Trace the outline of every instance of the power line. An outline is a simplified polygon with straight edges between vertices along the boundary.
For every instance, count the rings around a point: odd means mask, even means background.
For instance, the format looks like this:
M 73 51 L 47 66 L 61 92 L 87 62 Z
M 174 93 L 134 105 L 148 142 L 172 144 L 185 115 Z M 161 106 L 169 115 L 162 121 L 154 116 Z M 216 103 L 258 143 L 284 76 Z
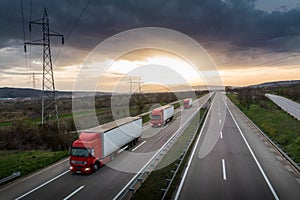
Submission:
M 31 44 L 30 46 L 29 49 L 30 47 L 29 56 L 29 69 L 31 72 L 32 67 L 31 63 L 32 65 L 32 57 Z M 30 6 L 29 21 L 33 20 L 32 19 L 32 0 L 30 0 Z M 31 35 L 31 30 L 29 33 L 29 40 L 31 41 L 32 40 Z
M 284 56 L 269 62 L 266 62 L 261 64 L 255 65 L 255 67 L 259 67 L 268 65 L 272 64 L 276 64 L 279 63 L 284 60 L 288 58 L 289 58 L 293 57 L 291 58 L 300 57 L 300 55 L 292 55 L 294 56 L 286 55 L 288 56 Z
M 23 0 L 20 0 L 21 6 L 21 15 L 22 21 L 23 37 L 23 43 L 25 44 L 26 37 L 25 32 L 25 28 L 24 15 L 24 11 Z M 28 72 L 27 59 L 27 55 L 25 52 L 24 56 L 25 60 L 26 72 L 28 76 Z
M 88 1 L 85 5 L 79 16 L 77 18 L 75 22 L 70 30 L 66 36 L 66 41 L 67 41 L 72 33 L 79 22 L 81 18 L 86 10 L 88 6 L 92 0 L 88 0 Z M 63 48 L 64 47 L 61 47 L 58 52 L 54 59 L 54 63 L 53 61 L 54 65 L 55 63 Z

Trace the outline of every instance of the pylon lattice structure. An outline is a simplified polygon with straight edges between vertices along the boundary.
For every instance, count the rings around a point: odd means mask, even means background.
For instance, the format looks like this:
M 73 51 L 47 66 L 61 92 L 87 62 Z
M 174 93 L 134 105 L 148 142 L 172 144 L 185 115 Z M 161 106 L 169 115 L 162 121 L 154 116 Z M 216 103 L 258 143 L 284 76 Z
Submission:
M 49 21 L 46 9 L 45 8 L 44 13 L 42 18 L 29 22 L 29 29 L 31 32 L 31 25 L 34 24 L 41 25 L 43 32 L 43 38 L 41 39 L 28 42 L 25 42 L 24 47 L 26 53 L 26 44 L 33 45 L 39 45 L 43 46 L 43 71 L 42 94 L 42 124 L 44 125 L 47 121 L 54 118 L 57 122 L 58 130 L 59 128 L 58 114 L 57 101 L 56 92 L 55 88 L 53 70 L 51 55 L 50 44 L 50 36 L 60 36 L 62 39 L 62 44 L 64 43 L 64 39 L 63 35 L 53 31 L 50 31 L 49 25 Z

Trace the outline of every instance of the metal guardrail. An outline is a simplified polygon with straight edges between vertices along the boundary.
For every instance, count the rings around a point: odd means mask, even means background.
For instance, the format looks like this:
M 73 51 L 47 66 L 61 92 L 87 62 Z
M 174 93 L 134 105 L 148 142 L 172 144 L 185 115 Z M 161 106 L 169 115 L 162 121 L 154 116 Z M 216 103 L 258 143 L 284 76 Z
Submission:
M 15 178 L 20 176 L 22 174 L 19 172 L 14 172 L 13 174 L 0 180 L 0 185 L 3 183 L 7 182 Z
M 246 120 L 258 130 L 259 130 L 260 134 L 275 148 L 285 159 L 289 162 L 292 167 L 300 173 L 300 166 L 289 157 L 278 145 L 278 144 L 265 134 L 260 128 L 245 115 L 241 110 L 230 101 L 228 102 L 230 102 L 236 107 L 239 112 L 243 115 Z
M 113 200 L 130 199 L 134 196 L 134 194 L 137 190 L 147 178 L 150 174 L 155 168 L 169 150 L 181 135 L 189 124 L 199 111 L 202 106 L 200 106 L 194 114 L 175 132 L 172 136 L 156 153 L 144 166 L 131 180 L 116 196 Z

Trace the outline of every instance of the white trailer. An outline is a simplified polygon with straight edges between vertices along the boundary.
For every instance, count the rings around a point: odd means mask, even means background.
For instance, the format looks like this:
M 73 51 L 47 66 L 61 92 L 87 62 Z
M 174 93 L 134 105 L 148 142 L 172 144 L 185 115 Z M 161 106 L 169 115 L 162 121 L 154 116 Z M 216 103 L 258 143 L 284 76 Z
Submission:
M 174 106 L 172 105 L 167 105 L 165 106 L 164 106 L 154 109 L 151 114 L 151 123 L 152 127 L 159 126 L 163 126 L 168 122 L 172 120 L 174 116 Z

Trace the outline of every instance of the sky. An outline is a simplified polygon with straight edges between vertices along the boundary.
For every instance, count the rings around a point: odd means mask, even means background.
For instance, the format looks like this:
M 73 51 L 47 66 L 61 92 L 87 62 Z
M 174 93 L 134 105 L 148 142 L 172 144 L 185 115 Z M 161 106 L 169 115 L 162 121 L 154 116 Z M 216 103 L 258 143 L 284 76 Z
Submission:
M 215 65 L 224 85 L 243 86 L 271 81 L 290 80 L 300 80 L 300 0 L 154 0 L 50 0 L 16 0 L 10 1 L 0 0 L 0 87 L 32 87 L 32 73 L 35 73 L 36 87 L 41 89 L 42 47 L 34 46 L 27 46 L 27 53 L 24 54 L 23 42 L 41 38 L 41 30 L 39 26 L 33 26 L 31 34 L 28 30 L 28 21 L 41 18 L 46 6 L 49 17 L 51 29 L 64 35 L 66 43 L 62 46 L 59 39 L 51 37 L 51 48 L 56 90 L 73 90 L 78 75 L 84 63 L 95 48 L 109 38 L 132 29 L 147 27 L 158 27 L 172 30 L 188 37 L 200 44 L 207 56 Z M 194 69 L 202 67 L 189 65 L 190 60 L 166 50 L 146 48 L 120 55 L 116 60 L 109 60 L 102 56 L 106 53 L 99 52 L 99 57 L 103 57 L 102 62 L 112 62 L 104 78 L 97 83 L 102 86 L 101 90 L 111 90 L 117 87 L 115 83 L 123 85 L 121 90 L 129 90 L 129 79 L 140 80 L 146 85 L 151 81 L 150 75 L 160 77 L 161 81 L 154 84 L 163 84 L 176 85 L 186 82 L 193 86 L 205 84 L 205 77 L 196 81 Z M 120 42 L 120 45 L 130 45 L 136 41 L 132 38 L 124 42 Z M 151 36 L 148 32 L 140 42 L 146 41 Z M 180 45 L 177 49 L 185 49 L 184 45 Z M 170 76 L 177 77 L 168 81 Z M 115 47 L 106 49 L 111 51 Z M 208 73 L 201 72 L 203 76 Z M 138 84 L 134 84 L 135 90 Z M 197 57 L 196 51 L 193 56 Z

